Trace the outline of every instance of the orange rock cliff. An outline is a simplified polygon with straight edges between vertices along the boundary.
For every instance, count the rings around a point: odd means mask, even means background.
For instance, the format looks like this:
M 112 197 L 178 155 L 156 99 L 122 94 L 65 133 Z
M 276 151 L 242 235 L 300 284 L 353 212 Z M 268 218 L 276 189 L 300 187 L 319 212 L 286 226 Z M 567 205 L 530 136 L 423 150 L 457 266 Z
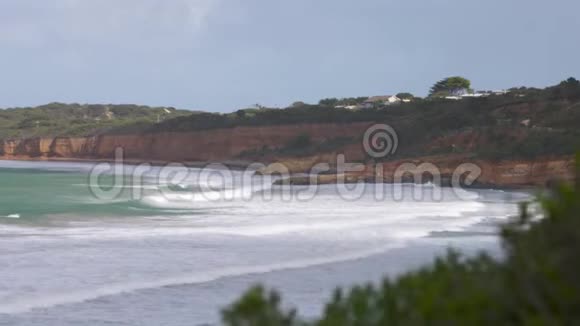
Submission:
M 173 132 L 119 135 L 104 135 L 84 137 L 64 137 L 21 139 L 0 141 L 0 159 L 41 160 L 47 159 L 72 160 L 110 160 L 114 159 L 116 148 L 124 148 L 124 158 L 135 161 L 176 162 L 213 162 L 237 160 L 243 152 L 259 150 L 266 147 L 276 148 L 288 143 L 300 135 L 308 134 L 313 142 L 318 142 L 339 137 L 351 137 L 359 140 L 371 123 L 362 122 L 343 124 L 305 124 L 251 127 L 240 127 L 187 132 Z M 553 180 L 573 180 L 573 157 L 543 158 L 529 161 L 519 160 L 497 161 L 470 160 L 467 156 L 447 155 L 379 163 L 385 175 L 379 180 L 374 177 L 375 172 L 368 163 L 365 171 L 350 174 L 352 178 L 390 182 L 393 179 L 389 177 L 400 164 L 407 162 L 420 163 L 427 162 L 435 164 L 443 175 L 450 175 L 452 170 L 463 163 L 472 163 L 481 167 L 482 174 L 477 180 L 482 185 L 507 187 L 532 186 L 542 186 Z M 365 162 L 367 158 L 360 144 L 351 144 L 329 153 L 320 153 L 305 157 L 278 157 L 272 156 L 262 159 L 266 163 L 278 161 L 286 164 L 291 172 L 299 173 L 308 172 L 314 164 L 322 162 L 335 164 L 337 154 L 344 154 L 348 162 Z
M 305 124 L 258 127 L 240 127 L 187 132 L 173 132 L 121 135 L 104 135 L 85 137 L 66 137 L 5 140 L 0 143 L 0 154 L 4 159 L 49 158 L 94 159 L 113 159 L 116 148 L 123 148 L 125 158 L 139 160 L 150 160 L 170 162 L 183 161 L 221 161 L 234 159 L 245 151 L 258 150 L 265 146 L 274 147 L 282 146 L 303 134 L 309 135 L 313 142 L 340 137 L 360 137 L 370 123 L 352 123 L 347 125 L 339 124 Z

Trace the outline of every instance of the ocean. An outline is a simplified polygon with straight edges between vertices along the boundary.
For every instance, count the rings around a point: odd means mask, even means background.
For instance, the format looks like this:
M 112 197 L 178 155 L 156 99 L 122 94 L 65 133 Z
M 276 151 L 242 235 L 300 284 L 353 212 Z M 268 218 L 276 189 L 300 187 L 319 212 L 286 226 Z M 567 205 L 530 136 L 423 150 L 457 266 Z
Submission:
M 238 297 L 251 285 L 259 283 L 282 291 L 285 305 L 298 308 L 303 315 L 314 317 L 320 313 L 333 288 L 380 280 L 385 275 L 393 276 L 428 263 L 451 246 L 469 254 L 484 250 L 498 254 L 497 225 L 517 214 L 517 203 L 530 198 L 528 193 L 493 190 L 456 190 L 430 185 L 375 185 L 271 186 L 276 177 L 258 176 L 217 166 L 206 169 L 175 167 L 148 167 L 144 172 L 132 165 L 116 169 L 85 163 L 0 161 L 0 325 L 196 325 L 219 324 L 219 310 Z

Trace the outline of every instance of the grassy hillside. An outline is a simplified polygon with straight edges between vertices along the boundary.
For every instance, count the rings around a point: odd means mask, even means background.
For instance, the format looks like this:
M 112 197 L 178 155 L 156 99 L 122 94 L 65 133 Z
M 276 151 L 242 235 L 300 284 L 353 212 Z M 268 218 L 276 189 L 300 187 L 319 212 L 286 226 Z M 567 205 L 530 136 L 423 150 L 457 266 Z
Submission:
M 43 106 L 22 108 L 12 108 L 0 110 L 0 139 L 15 138 L 26 138 L 42 136 L 58 136 L 63 135 L 67 136 L 88 135 L 96 133 L 102 133 L 115 128 L 122 129 L 127 126 L 140 126 L 144 127 L 153 125 L 158 119 L 165 119 L 192 114 L 192 111 L 177 110 L 173 108 L 152 107 L 132 105 L 89 105 L 52 103 Z

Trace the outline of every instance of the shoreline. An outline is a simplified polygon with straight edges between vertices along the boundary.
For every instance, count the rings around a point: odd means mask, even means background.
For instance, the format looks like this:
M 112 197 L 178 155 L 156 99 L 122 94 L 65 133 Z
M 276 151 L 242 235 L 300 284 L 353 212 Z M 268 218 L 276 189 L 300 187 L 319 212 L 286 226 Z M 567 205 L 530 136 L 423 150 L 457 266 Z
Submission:
M 298 175 L 292 175 L 287 178 L 277 180 L 272 183 L 275 185 L 302 186 L 317 185 L 340 184 L 354 184 L 358 183 L 373 184 L 388 184 L 421 185 L 432 184 L 439 187 L 448 188 L 454 188 L 449 178 L 443 178 L 439 184 L 430 181 L 419 183 L 406 180 L 402 180 L 402 182 L 395 182 L 387 180 L 378 180 L 374 178 L 357 176 L 344 176 L 344 182 L 337 182 L 339 174 L 315 175 L 317 174 L 308 175 L 300 174 Z M 467 189 L 498 190 L 525 191 L 531 191 L 542 187 L 537 185 L 515 184 L 510 185 L 479 182 L 475 181 L 471 184 L 466 184 L 462 183 L 460 188 Z M 316 182 L 311 182 L 314 175 Z
M 130 159 L 123 159 L 123 164 L 133 166 L 144 164 L 149 164 L 152 166 L 165 166 L 169 164 L 182 164 L 189 168 L 203 168 L 209 165 L 216 164 L 224 165 L 225 167 L 237 170 L 244 170 L 250 167 L 251 162 L 241 161 L 214 161 L 216 162 L 208 161 L 207 162 L 201 161 L 188 161 L 176 162 L 160 160 Z M 95 164 L 104 163 L 109 163 L 111 164 L 116 163 L 116 159 L 98 158 L 66 158 L 44 157 L 12 157 L 0 156 L 0 161 L 41 162 L 79 163 Z
M 277 179 L 272 184 L 276 186 L 300 186 L 317 185 L 350 184 L 360 183 L 373 184 L 379 183 L 386 184 L 398 184 L 387 180 L 379 182 L 374 178 L 363 175 L 346 175 L 343 182 L 339 182 L 338 174 L 334 173 L 320 174 L 296 173 L 291 173 L 287 178 Z M 255 162 L 241 161 L 217 161 L 213 162 L 209 161 L 195 161 L 173 162 L 161 160 L 127 159 L 123 159 L 123 164 L 133 166 L 137 166 L 143 164 L 160 167 L 175 163 L 182 164 L 188 168 L 204 168 L 213 164 L 221 165 L 233 170 L 240 171 L 246 170 Z M 107 163 L 112 164 L 116 163 L 116 159 L 96 158 L 68 158 L 46 157 L 12 157 L 0 156 L 0 161 L 27 162 L 77 163 L 94 164 Z M 542 187 L 537 185 L 525 184 L 497 184 L 481 182 L 475 182 L 469 185 L 462 184 L 462 188 L 469 189 L 504 190 L 514 190 L 531 191 Z M 443 178 L 441 183 L 436 186 L 447 188 L 453 187 L 447 178 Z M 416 183 L 403 180 L 402 184 L 426 184 L 430 182 Z M 252 170 L 257 174 L 261 174 L 259 170 Z M 315 177 L 316 182 L 312 183 L 312 177 Z

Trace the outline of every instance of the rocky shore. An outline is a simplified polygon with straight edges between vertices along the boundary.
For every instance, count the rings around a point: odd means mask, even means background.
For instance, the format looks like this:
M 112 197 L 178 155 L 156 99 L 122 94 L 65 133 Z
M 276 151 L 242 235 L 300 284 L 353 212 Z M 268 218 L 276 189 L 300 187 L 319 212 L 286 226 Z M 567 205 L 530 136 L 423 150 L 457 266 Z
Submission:
M 443 186 L 451 186 L 455 182 L 459 182 L 461 186 L 475 188 L 493 188 L 506 189 L 544 187 L 556 182 L 571 182 L 574 178 L 574 157 L 545 158 L 536 160 L 509 160 L 495 161 L 476 159 L 459 155 L 448 155 L 446 156 L 433 156 L 385 162 L 361 164 L 362 170 L 355 172 L 336 173 L 336 171 L 322 174 L 305 171 L 297 171 L 294 167 L 295 174 L 288 178 L 277 180 L 277 184 L 303 185 L 316 184 L 347 183 L 365 182 L 370 183 L 424 183 L 431 182 Z M 282 161 L 281 164 L 292 167 L 295 161 L 287 162 Z M 273 171 L 259 171 L 268 175 Z

